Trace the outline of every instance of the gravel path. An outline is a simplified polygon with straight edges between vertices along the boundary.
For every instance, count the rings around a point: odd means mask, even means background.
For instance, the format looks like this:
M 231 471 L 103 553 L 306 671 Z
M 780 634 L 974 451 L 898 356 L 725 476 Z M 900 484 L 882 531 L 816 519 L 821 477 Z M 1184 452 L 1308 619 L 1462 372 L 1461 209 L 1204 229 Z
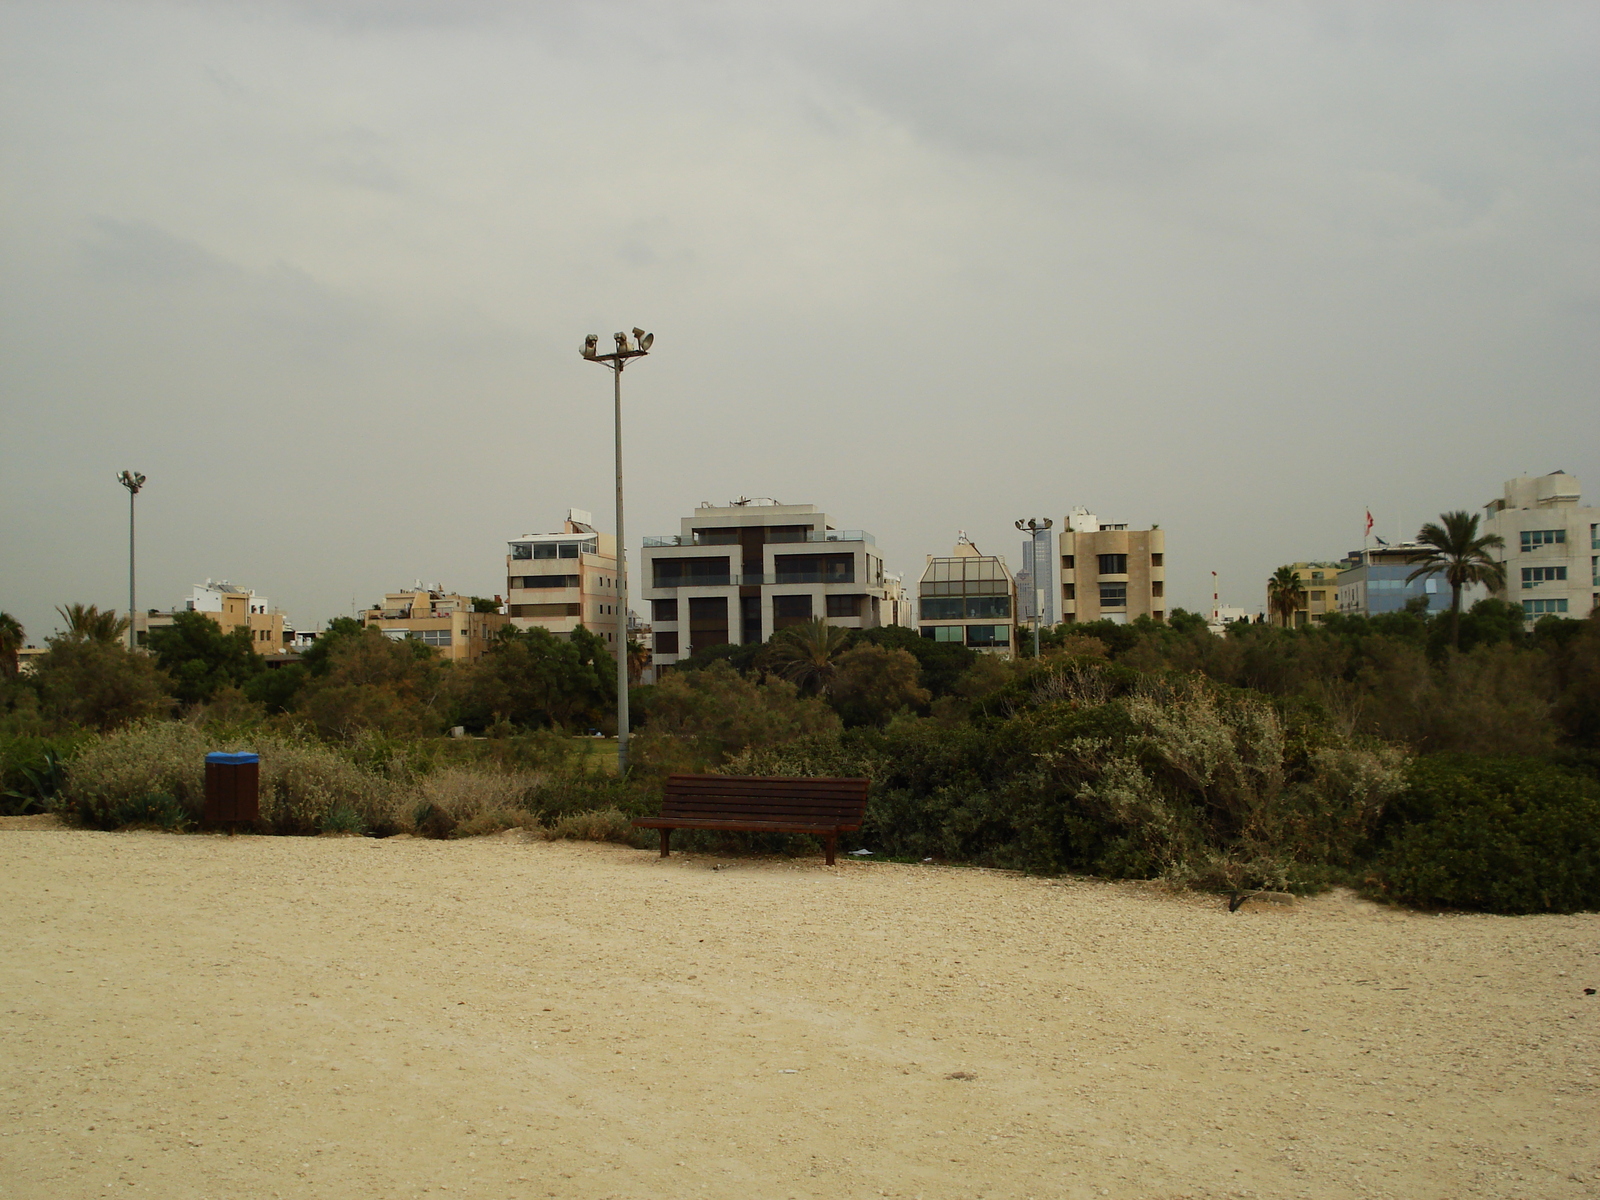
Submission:
M 1228 913 L 1214 898 L 1174 896 L 1150 887 L 934 867 L 731 860 L 507 837 L 455 842 L 108 834 L 12 829 L 0 833 L 5 949 L 0 961 L 0 1197 L 563 1197 L 1039 1197 L 1197 1197 L 1592 1198 L 1600 1194 L 1600 995 L 1600 916 L 1505 918 L 1389 912 L 1339 894 L 1280 911 Z

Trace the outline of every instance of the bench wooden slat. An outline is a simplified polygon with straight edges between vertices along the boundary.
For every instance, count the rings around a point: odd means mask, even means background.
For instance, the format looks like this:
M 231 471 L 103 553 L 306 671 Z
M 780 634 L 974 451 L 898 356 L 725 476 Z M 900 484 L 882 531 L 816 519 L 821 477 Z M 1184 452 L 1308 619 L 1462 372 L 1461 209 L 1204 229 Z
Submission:
M 723 829 L 728 831 L 806 833 L 823 838 L 827 863 L 833 864 L 838 834 L 860 829 L 871 782 L 860 778 L 754 777 L 706 775 L 672 775 L 667 780 L 660 816 L 633 820 L 633 826 L 660 830 L 662 857 L 668 856 L 670 831 L 675 828 Z

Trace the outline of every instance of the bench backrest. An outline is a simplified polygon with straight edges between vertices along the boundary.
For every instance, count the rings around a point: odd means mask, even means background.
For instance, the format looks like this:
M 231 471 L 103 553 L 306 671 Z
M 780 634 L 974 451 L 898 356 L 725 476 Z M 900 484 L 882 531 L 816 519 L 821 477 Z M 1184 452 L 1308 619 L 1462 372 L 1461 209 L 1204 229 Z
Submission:
M 743 819 L 804 824 L 851 829 L 859 828 L 863 819 L 870 780 L 861 778 L 755 777 L 676 774 L 667 778 L 661 816 L 666 818 Z

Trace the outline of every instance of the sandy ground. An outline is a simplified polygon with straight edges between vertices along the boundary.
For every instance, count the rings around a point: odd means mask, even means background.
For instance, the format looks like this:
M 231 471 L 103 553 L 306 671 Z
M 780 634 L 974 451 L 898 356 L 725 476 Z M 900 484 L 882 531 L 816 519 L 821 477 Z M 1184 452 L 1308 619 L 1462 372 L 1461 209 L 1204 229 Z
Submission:
M 110 834 L 0 830 L 5 952 L 0 957 L 0 1197 L 879 1197 L 1594 1197 L 1600 1194 L 1600 996 L 1600 916 L 1508 918 L 1392 913 L 1337 894 L 1287 910 L 1229 913 L 1212 898 L 1174 896 L 1146 887 L 934 867 L 727 860 L 503 837 L 464 842 Z

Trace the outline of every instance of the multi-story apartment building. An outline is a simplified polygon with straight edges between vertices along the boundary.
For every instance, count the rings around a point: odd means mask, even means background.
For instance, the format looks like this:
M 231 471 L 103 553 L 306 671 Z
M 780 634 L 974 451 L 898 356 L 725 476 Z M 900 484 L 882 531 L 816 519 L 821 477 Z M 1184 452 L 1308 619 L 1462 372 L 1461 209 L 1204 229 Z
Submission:
M 1408 581 L 1420 558 L 1428 553 L 1428 549 L 1413 541 L 1393 545 L 1386 544 L 1349 552 L 1339 565 L 1336 581 L 1335 608 L 1341 614 L 1367 616 L 1403 611 L 1415 598 L 1423 598 L 1430 609 L 1439 608 L 1441 590 L 1448 605 L 1448 585 L 1437 575 Z M 1303 586 L 1311 586 L 1308 580 L 1302 580 Z
M 916 628 L 915 611 L 915 604 L 905 589 L 903 575 L 886 573 L 884 577 L 884 595 L 881 610 L 881 625 Z
M 1144 615 L 1163 622 L 1166 615 L 1164 560 L 1164 532 L 1154 525 L 1149 530 L 1132 530 L 1125 524 L 1104 523 L 1081 506 L 1071 512 L 1060 535 L 1062 619 L 1065 623 L 1107 620 L 1122 624 Z
M 363 625 L 378 629 L 388 637 L 395 639 L 414 638 L 435 649 L 446 659 L 456 661 L 476 659 L 488 650 L 496 634 L 508 624 L 509 618 L 497 612 L 475 612 L 470 598 L 436 589 L 417 588 L 385 595 L 383 604 L 361 613 Z
M 1314 621 L 1322 621 L 1328 615 L 1339 611 L 1339 587 L 1341 580 L 1341 571 L 1348 563 L 1316 561 L 1301 561 L 1290 565 L 1302 590 L 1297 608 L 1293 616 L 1293 626 L 1298 628 Z M 1272 624 L 1284 625 L 1284 617 L 1273 609 L 1269 591 L 1266 596 L 1266 611 Z
M 254 590 L 207 578 L 204 584 L 194 585 L 189 596 L 174 610 L 166 612 L 153 610 L 135 615 L 134 626 L 136 642 L 143 645 L 150 630 L 172 626 L 174 611 L 200 612 L 210 618 L 227 634 L 239 629 L 246 630 L 253 650 L 261 656 L 284 653 L 293 631 L 286 628 L 284 613 L 272 608 L 267 597 L 256 594 Z
M 835 530 L 812 504 L 786 505 L 767 498 L 715 506 L 703 502 L 690 517 L 683 518 L 679 535 L 645 537 L 639 585 L 650 610 L 655 666 L 668 667 L 697 650 L 716 645 L 763 642 L 782 629 L 817 617 L 843 627 L 867 628 L 880 624 L 885 587 L 882 559 L 871 534 L 861 530 Z
M 1530 624 L 1546 614 L 1581 619 L 1600 606 L 1600 508 L 1582 506 L 1578 479 L 1558 470 L 1541 477 L 1519 477 L 1505 482 L 1502 496 L 1486 504 L 1485 532 L 1499 534 L 1505 546 L 1494 554 L 1505 565 L 1506 589 L 1495 596 L 1521 605 Z
M 522 629 L 540 626 L 565 639 L 580 625 L 614 644 L 619 628 L 616 537 L 595 531 L 589 512 L 571 509 L 560 533 L 528 535 L 508 543 L 507 566 L 507 613 L 513 626 Z
M 963 532 L 949 557 L 929 556 L 919 586 L 918 623 L 921 635 L 934 641 L 959 643 L 983 652 L 1010 657 L 1016 650 L 1017 597 L 1015 580 L 1001 556 L 983 555 Z

